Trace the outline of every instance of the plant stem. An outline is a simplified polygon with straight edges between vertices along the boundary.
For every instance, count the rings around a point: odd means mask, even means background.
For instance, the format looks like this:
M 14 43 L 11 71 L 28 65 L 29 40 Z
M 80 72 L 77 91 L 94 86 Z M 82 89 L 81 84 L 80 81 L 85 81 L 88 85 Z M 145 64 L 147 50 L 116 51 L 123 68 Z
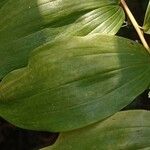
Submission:
M 141 41 L 143 45 L 147 50 L 150 54 L 150 49 L 144 37 L 144 34 L 137 22 L 134 17 L 127 5 L 125 1 L 126 0 L 121 0 L 121 3 L 123 7 L 126 12 L 126 13 L 134 27 L 138 34 Z

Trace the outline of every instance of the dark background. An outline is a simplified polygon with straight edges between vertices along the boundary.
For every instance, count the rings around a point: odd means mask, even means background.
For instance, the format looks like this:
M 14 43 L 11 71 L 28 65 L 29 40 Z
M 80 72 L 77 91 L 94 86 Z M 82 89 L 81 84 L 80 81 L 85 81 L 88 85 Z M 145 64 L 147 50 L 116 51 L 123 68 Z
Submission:
M 43 147 L 50 145 L 54 143 L 58 136 L 58 133 L 41 132 L 35 131 L 31 131 L 18 128 L 10 124 L 4 120 L 5 119 L 0 118 L 0 150 L 36 150 Z M 147 5 L 149 0 L 127 0 L 127 3 L 135 17 L 139 24 L 140 25 L 142 26 L 145 13 Z M 123 109 L 123 110 L 132 109 L 145 109 L 150 110 L 150 99 L 148 99 L 148 93 L 149 91 L 147 90 L 139 96 L 128 106 Z M 140 41 L 133 27 L 128 19 L 126 19 L 128 23 L 128 26 L 121 28 L 121 29 L 118 34 L 118 35 L 126 37 L 136 41 L 140 42 Z M 146 35 L 146 40 L 147 38 L 148 43 L 150 43 L 150 36 Z

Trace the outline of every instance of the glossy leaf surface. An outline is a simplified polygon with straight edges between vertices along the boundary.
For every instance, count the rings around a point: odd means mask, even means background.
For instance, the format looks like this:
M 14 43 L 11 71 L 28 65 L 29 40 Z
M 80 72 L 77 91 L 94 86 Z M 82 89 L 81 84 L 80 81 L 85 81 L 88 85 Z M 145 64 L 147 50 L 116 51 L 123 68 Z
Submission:
M 150 85 L 150 56 L 143 46 L 133 41 L 119 37 L 99 35 L 90 35 L 85 37 L 73 37 L 56 41 L 43 46 L 35 50 L 32 54 L 27 67 L 14 71 L 7 75 L 0 84 L 0 115 L 12 123 L 20 127 L 37 130 L 56 131 L 66 131 L 82 127 L 101 120 L 115 113 L 123 108 L 127 105 L 137 96 L 145 90 Z
M 146 13 L 144 23 L 144 27 L 143 25 L 144 31 L 145 33 L 150 34 L 150 0 L 149 2 Z
M 103 121 L 82 129 L 60 134 L 59 138 L 58 139 L 54 145 L 43 149 L 41 150 L 149 150 L 150 148 L 150 119 L 149 121 L 150 112 L 148 111 L 144 111 L 140 110 L 138 111 L 133 111 L 119 112 L 113 116 Z
M 118 0 L 75 0 L 77 1 L 69 0 L 55 0 L 51 1 L 47 0 L 9 0 L 0 10 L 0 79 L 4 77 L 8 72 L 17 68 L 24 67 L 27 63 L 28 57 L 30 52 L 35 48 L 45 43 L 54 39 L 61 33 L 61 37 L 63 34 L 65 37 L 69 35 L 79 35 L 83 36 L 88 34 L 97 33 L 115 34 L 120 28 L 124 20 L 124 13 L 122 9 L 118 4 Z

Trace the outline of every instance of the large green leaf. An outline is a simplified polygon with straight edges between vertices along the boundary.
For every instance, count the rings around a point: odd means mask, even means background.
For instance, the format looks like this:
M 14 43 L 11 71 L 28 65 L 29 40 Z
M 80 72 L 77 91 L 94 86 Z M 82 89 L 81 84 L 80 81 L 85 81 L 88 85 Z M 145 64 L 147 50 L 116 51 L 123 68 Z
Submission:
M 85 128 L 65 133 L 60 134 L 59 138 L 58 139 L 54 145 L 43 149 L 41 150 L 150 150 L 150 122 L 149 118 L 150 116 L 150 112 L 148 111 L 144 111 L 141 110 L 137 111 L 132 111 L 120 112 L 109 118 L 108 119 Z
M 12 72 L 5 77 L 0 84 L 0 115 L 12 123 L 20 127 L 29 129 L 53 131 L 64 131 L 79 128 L 103 119 L 115 113 L 129 104 L 132 100 L 146 89 L 150 83 L 150 58 L 149 54 L 142 45 L 136 43 L 130 40 L 119 37 L 99 35 L 90 35 L 85 37 L 73 37 L 56 41 L 43 46 L 33 52 L 27 67 Z
M 146 13 L 144 23 L 144 27 L 143 25 L 144 31 L 145 33 L 150 34 L 150 0 L 149 2 Z
M 27 62 L 29 54 L 33 49 L 53 39 L 61 33 L 61 36 L 76 35 L 81 35 L 83 36 L 88 34 L 97 33 L 115 34 L 121 26 L 124 20 L 124 13 L 122 9 L 118 4 L 118 0 L 70 0 L 55 0 L 51 1 L 47 0 L 9 0 L 0 10 L 0 79 L 12 70 L 25 66 Z

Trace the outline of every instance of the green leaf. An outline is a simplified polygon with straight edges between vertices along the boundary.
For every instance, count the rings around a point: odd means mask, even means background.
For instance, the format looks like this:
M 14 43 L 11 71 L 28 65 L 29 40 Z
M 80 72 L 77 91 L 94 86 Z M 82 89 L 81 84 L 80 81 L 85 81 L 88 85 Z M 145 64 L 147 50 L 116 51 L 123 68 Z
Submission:
M 0 79 L 2 78 L 8 73 L 12 70 L 23 67 L 27 64 L 28 58 L 31 51 L 35 48 L 43 44 L 56 38 L 56 36 L 66 28 L 67 27 L 61 27 L 59 28 L 54 29 L 52 28 L 46 28 L 42 30 L 16 40 L 8 42 L 6 42 L 0 45 Z
M 150 0 L 149 2 L 146 13 L 144 21 L 144 26 L 143 24 L 144 31 L 145 33 L 150 34 Z
M 12 72 L 5 77 L 0 84 L 0 116 L 1 116 L 12 123 L 20 127 L 29 129 L 49 131 L 65 131 L 79 128 L 104 119 L 120 110 L 130 103 L 133 99 L 145 90 L 150 85 L 150 56 L 143 46 L 133 41 L 119 37 L 99 35 L 96 34 L 83 37 L 71 37 L 53 42 L 52 42 L 37 49 L 31 55 L 28 66 L 26 67 Z
M 149 118 L 150 116 L 150 112 L 148 111 L 139 110 L 137 111 L 130 111 L 120 112 L 109 118 L 103 121 L 87 127 L 77 130 L 60 134 L 59 138 L 58 139 L 54 145 L 46 148 L 41 149 L 44 150 L 150 150 L 150 122 Z
M 120 28 L 124 20 L 124 13 L 122 9 L 118 4 L 118 0 L 75 0 L 77 1 L 69 0 L 55 0 L 51 1 L 47 0 L 9 0 L 0 10 L 0 79 L 4 77 L 7 73 L 13 70 L 18 68 L 23 67 L 27 64 L 28 57 L 30 52 L 35 48 L 45 43 L 54 39 L 59 35 L 60 39 L 62 36 L 79 35 L 83 36 L 89 34 L 96 33 L 115 34 Z
M 0 10 L 1 8 L 1 7 L 9 0 L 0 0 Z
M 124 13 L 122 9 L 122 8 L 117 5 L 108 5 L 104 6 L 89 12 L 82 16 L 76 21 L 65 30 L 65 33 L 60 34 L 65 36 L 69 34 L 70 35 L 84 35 L 97 33 L 114 35 L 115 34 L 117 33 L 125 19 Z

